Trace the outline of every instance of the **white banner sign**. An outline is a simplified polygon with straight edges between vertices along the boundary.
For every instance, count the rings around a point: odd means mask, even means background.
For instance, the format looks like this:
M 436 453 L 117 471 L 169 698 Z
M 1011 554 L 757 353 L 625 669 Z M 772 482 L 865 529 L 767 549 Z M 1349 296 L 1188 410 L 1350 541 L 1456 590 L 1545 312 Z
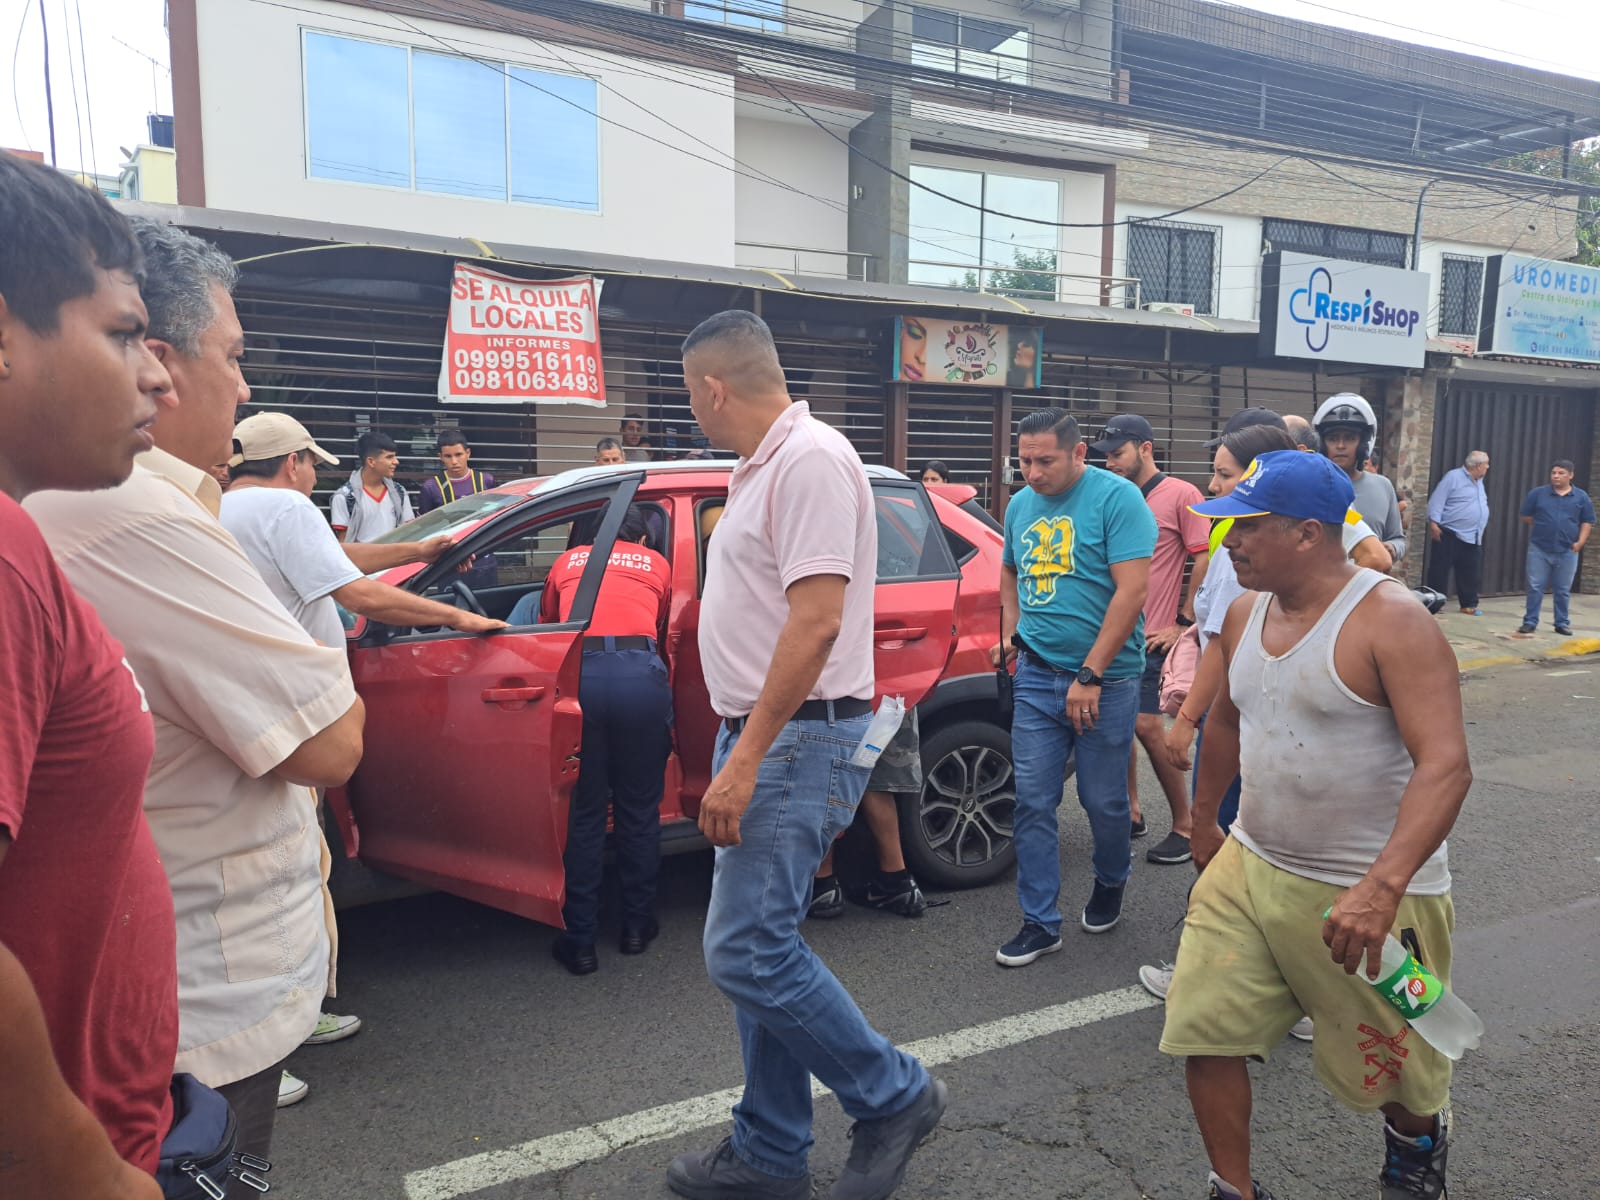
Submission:
M 1479 354 L 1501 354 L 1600 363 L 1600 269 L 1507 253 L 1490 261 L 1488 275 L 1489 289 L 1479 347 Z
M 1418 272 L 1281 251 L 1264 260 L 1261 341 L 1263 351 L 1278 356 L 1380 366 L 1422 367 L 1426 355 L 1429 276 Z

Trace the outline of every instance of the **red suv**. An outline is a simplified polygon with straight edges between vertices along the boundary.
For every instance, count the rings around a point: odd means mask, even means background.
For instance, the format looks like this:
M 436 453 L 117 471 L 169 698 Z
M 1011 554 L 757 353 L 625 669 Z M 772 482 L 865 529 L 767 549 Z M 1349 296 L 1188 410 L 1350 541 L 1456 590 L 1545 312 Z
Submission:
M 732 463 L 703 461 L 590 468 L 510 484 L 436 509 L 383 539 L 411 541 L 449 533 L 457 547 L 436 565 L 397 568 L 383 577 L 397 586 L 514 623 L 514 628 L 485 638 L 434 628 L 399 629 L 357 618 L 348 636 L 353 677 L 367 708 L 365 757 L 347 787 L 328 800 L 346 853 L 372 868 L 550 924 L 561 924 L 568 808 L 579 765 L 581 643 L 610 548 L 628 504 L 646 508 L 650 544 L 672 562 L 671 606 L 664 648 L 675 700 L 675 731 L 661 813 L 665 851 L 703 847 L 695 821 L 710 767 L 717 724 L 703 681 L 697 636 L 707 537 L 725 500 Z M 928 488 L 886 468 L 869 468 L 879 527 L 874 651 L 878 691 L 918 705 L 926 783 L 921 794 L 900 797 L 902 836 L 908 863 L 925 883 L 940 888 L 986 883 L 1007 872 L 1013 860 L 1012 825 L 1015 797 L 1008 728 L 1002 720 L 988 650 L 998 639 L 1001 533 L 967 487 Z M 529 625 L 549 566 L 567 547 L 587 542 L 597 546 L 568 622 Z

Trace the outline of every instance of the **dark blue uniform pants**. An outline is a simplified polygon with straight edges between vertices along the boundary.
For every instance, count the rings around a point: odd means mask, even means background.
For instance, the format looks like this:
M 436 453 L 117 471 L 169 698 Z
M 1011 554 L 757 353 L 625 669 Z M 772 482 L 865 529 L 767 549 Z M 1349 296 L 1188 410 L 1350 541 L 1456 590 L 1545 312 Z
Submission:
M 614 816 L 614 842 L 625 921 L 641 923 L 653 918 L 660 853 L 659 809 L 663 793 L 664 770 L 670 747 L 671 694 L 665 665 L 654 651 L 642 649 L 590 651 L 583 654 L 580 699 L 584 716 L 581 763 L 565 851 L 566 901 L 563 913 L 568 936 L 578 942 L 593 942 L 597 934 L 608 794 Z

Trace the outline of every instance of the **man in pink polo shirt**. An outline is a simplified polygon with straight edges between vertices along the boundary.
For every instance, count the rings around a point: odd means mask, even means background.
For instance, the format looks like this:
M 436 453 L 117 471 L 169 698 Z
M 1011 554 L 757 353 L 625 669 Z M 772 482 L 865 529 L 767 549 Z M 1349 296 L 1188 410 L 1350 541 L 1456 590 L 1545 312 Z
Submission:
M 703 939 L 709 977 L 734 1004 L 746 1072 L 744 1097 L 733 1109 L 733 1133 L 711 1150 L 681 1155 L 668 1168 L 669 1187 L 691 1200 L 805 1200 L 811 1196 L 811 1074 L 833 1090 L 855 1123 L 849 1162 L 829 1193 L 830 1200 L 885 1200 L 899 1185 L 915 1148 L 937 1125 L 946 1104 L 946 1087 L 869 1025 L 850 996 L 799 935 L 814 874 L 835 836 L 850 824 L 871 771 L 850 761 L 868 726 L 874 686 L 872 629 L 877 542 L 874 504 L 862 463 L 847 439 L 790 399 L 770 330 L 752 313 L 728 310 L 702 322 L 683 343 L 684 373 L 694 416 L 713 446 L 739 453 L 723 516 L 711 541 L 699 630 L 700 650 L 712 706 L 723 719 L 699 826 L 717 848 L 714 882 Z
M 1165 839 L 1146 853 L 1149 862 L 1175 865 L 1190 860 L 1190 807 L 1183 773 L 1172 764 L 1165 750 L 1166 727 L 1159 704 L 1160 682 L 1166 659 L 1187 626 L 1194 625 L 1193 599 L 1203 581 L 1209 560 L 1210 521 L 1190 511 L 1189 505 L 1201 502 L 1201 494 L 1193 484 L 1159 471 L 1154 461 L 1154 432 L 1147 419 L 1136 414 L 1117 414 L 1107 422 L 1102 439 L 1091 448 L 1105 455 L 1107 469 L 1137 485 L 1157 522 L 1158 535 L 1150 572 L 1149 590 L 1143 612 L 1146 632 L 1146 655 L 1135 733 L 1147 754 L 1171 810 L 1172 829 Z M 1137 746 L 1129 767 L 1129 793 L 1133 815 L 1133 837 L 1142 837 L 1146 830 L 1137 795 Z M 1195 560 L 1187 590 L 1183 585 L 1184 569 L 1190 556 Z

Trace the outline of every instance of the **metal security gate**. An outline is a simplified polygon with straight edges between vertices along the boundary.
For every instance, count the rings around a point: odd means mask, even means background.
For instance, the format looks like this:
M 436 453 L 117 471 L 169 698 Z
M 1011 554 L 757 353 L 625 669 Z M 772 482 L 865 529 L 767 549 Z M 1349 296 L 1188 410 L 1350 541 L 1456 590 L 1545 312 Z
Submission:
M 441 405 L 437 399 L 437 381 L 446 313 L 444 307 L 242 290 L 236 298 L 248 350 L 243 370 L 253 398 L 240 417 L 259 411 L 290 412 L 342 462 L 319 477 L 317 502 L 326 508 L 328 496 L 358 465 L 353 458 L 356 439 L 370 428 L 388 433 L 397 442 L 402 465 L 398 477 L 414 496 L 423 479 L 438 473 L 436 438 L 445 430 L 461 430 L 473 448 L 473 467 L 493 473 L 499 482 L 591 464 L 598 439 L 618 436 L 624 416 L 637 413 L 656 458 L 681 458 L 705 446 L 690 412 L 681 369 L 680 345 L 689 328 L 601 321 L 608 403 L 604 410 L 565 405 Z M 818 416 L 846 432 L 867 462 L 884 461 L 882 368 L 869 342 L 838 342 L 778 334 L 776 339 L 794 398 L 808 401 Z
M 1454 381 L 1445 386 L 1437 403 L 1430 477 L 1433 486 L 1473 450 L 1485 450 L 1492 462 L 1485 481 L 1492 516 L 1484 540 L 1482 592 L 1486 595 L 1521 593 L 1526 586 L 1525 561 L 1529 533 L 1517 516 L 1527 491 L 1548 481 L 1552 461 L 1569 457 L 1576 466 L 1576 485 L 1587 489 L 1595 423 L 1596 392 Z
M 1217 435 L 1230 416 L 1250 405 L 1311 417 L 1322 398 L 1343 390 L 1362 390 L 1372 401 L 1382 420 L 1382 393 L 1357 379 L 1261 368 L 1102 363 L 1049 355 L 1044 363 L 1041 389 L 1011 394 L 1013 424 L 1031 412 L 1055 405 L 1076 415 L 1088 439 L 1097 439 L 1108 419 L 1119 413 L 1136 413 L 1149 420 L 1156 435 L 1157 465 L 1204 488 L 1210 478 L 1212 453 L 1203 444 Z M 987 505 L 992 488 L 992 420 L 998 397 L 989 389 L 924 386 L 909 390 L 908 467 L 915 473 L 928 459 L 943 459 L 951 468 L 954 481 L 974 485 Z M 1013 446 L 1007 448 L 1011 475 L 1000 484 L 1016 489 Z

